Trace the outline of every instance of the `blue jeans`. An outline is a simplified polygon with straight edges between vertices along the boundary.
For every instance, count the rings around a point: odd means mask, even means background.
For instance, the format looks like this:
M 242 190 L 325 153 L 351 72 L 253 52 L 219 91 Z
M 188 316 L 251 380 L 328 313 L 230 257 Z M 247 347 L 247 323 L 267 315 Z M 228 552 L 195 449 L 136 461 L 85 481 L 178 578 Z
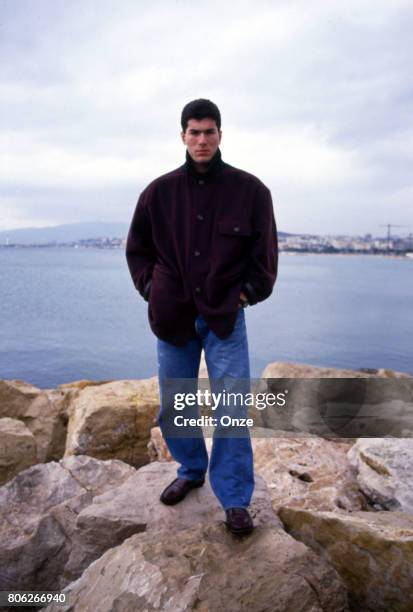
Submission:
M 244 309 L 239 309 L 233 332 L 225 339 L 220 339 L 209 329 L 201 314 L 196 318 L 195 325 L 197 337 L 182 347 L 176 346 L 158 339 L 157 343 L 159 384 L 162 398 L 165 379 L 171 378 L 195 379 L 194 385 L 198 376 L 201 353 L 204 349 L 209 378 L 213 387 L 213 380 L 225 378 L 244 379 L 249 381 L 250 375 L 248 347 Z M 229 435 L 217 436 L 218 426 L 214 432 L 209 468 L 209 477 L 212 490 L 225 510 L 232 507 L 247 507 L 250 502 L 254 487 L 253 455 L 251 441 L 247 427 L 241 438 Z M 162 399 L 158 418 L 158 422 L 172 457 L 180 464 L 177 473 L 178 477 L 190 480 L 203 479 L 208 469 L 208 456 L 203 435 L 189 438 L 168 437 L 166 429 L 163 425 L 162 414 L 165 408 Z

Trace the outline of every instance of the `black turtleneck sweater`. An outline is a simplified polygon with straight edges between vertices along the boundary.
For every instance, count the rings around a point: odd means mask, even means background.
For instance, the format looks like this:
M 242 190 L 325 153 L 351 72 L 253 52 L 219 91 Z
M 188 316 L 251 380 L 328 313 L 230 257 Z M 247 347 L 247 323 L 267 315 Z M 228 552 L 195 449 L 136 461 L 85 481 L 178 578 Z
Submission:
M 219 148 L 205 173 L 198 173 L 188 153 L 184 165 L 154 180 L 140 195 L 132 220 L 126 243 L 126 258 L 135 287 L 145 299 L 149 299 L 148 317 L 152 330 L 160 338 L 175 345 L 182 345 L 195 336 L 194 322 L 198 314 L 202 314 L 209 327 L 219 338 L 226 338 L 231 333 L 235 323 L 241 289 L 247 294 L 250 304 L 264 300 L 271 294 L 277 273 L 277 235 L 270 191 L 257 177 L 222 162 Z

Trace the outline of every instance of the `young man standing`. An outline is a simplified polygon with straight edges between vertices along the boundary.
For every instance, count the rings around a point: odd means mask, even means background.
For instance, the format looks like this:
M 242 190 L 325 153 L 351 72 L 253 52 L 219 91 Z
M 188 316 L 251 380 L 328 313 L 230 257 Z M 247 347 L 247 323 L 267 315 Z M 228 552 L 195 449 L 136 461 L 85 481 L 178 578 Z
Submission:
M 181 114 L 182 140 L 186 148 L 186 164 L 152 181 L 141 194 L 131 223 L 126 246 L 127 263 L 135 286 L 144 299 L 149 301 L 148 314 L 151 329 L 157 337 L 158 371 L 161 395 L 168 379 L 197 379 L 202 348 L 205 354 L 210 381 L 224 378 L 249 380 L 250 374 L 244 307 L 265 300 L 271 293 L 277 276 L 277 236 L 270 191 L 259 179 L 222 161 L 219 146 L 221 139 L 221 118 L 219 108 L 209 100 L 199 99 L 186 104 Z M 254 488 L 253 453 L 249 435 L 219 437 L 214 434 L 209 469 L 211 487 L 226 513 L 226 525 L 231 532 L 238 534 L 250 533 L 254 527 L 248 508 Z M 176 478 L 162 493 L 161 502 L 170 505 L 180 502 L 192 489 L 203 485 L 208 466 L 208 456 L 203 436 L 189 437 L 169 437 L 164 417 L 167 409 L 162 400 L 158 421 L 172 456 L 180 464 Z

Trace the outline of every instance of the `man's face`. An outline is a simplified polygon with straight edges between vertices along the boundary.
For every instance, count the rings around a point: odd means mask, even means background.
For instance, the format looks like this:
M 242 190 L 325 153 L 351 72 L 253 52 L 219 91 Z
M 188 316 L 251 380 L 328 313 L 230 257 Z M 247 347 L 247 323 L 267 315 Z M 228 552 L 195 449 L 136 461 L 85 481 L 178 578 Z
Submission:
M 182 141 L 186 146 L 189 154 L 195 163 L 208 163 L 215 154 L 221 141 L 221 132 L 217 127 L 215 120 L 209 118 L 205 118 L 200 120 L 192 119 L 188 120 L 186 131 L 181 133 Z

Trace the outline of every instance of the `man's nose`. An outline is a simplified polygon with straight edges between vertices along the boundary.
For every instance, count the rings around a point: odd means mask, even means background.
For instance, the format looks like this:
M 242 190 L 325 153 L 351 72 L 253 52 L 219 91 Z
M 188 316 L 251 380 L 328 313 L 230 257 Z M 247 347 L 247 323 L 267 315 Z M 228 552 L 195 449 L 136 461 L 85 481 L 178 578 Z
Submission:
M 201 132 L 199 136 L 199 142 L 201 143 L 205 143 L 207 139 L 205 133 Z

